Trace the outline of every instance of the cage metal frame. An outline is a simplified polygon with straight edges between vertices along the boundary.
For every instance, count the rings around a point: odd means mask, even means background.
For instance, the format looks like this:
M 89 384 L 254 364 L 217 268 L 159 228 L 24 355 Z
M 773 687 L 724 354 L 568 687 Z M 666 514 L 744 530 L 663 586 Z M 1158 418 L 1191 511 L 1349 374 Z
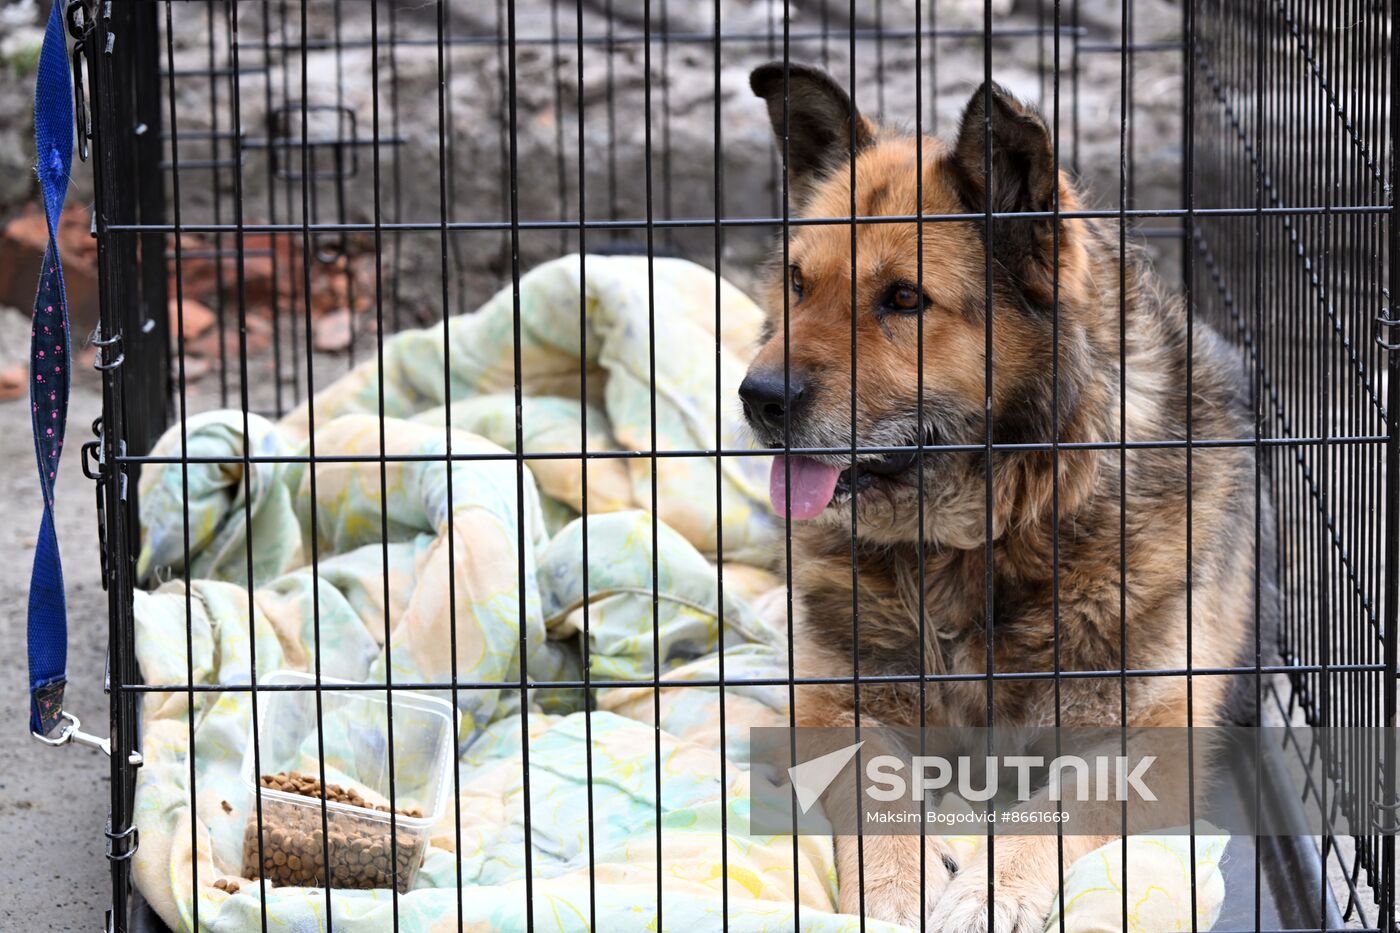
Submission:
M 1038 4 L 1035 27 L 999 27 L 986 0 L 980 28 L 939 27 L 937 7 L 914 3 L 912 29 L 885 28 L 877 0 L 875 28 L 858 27 L 854 0 L 842 27 L 822 2 L 820 29 L 793 27 L 793 0 L 770 5 L 767 32 L 725 32 L 723 0 L 714 3 L 711 33 L 669 31 L 667 0 L 644 0 L 640 32 L 587 34 L 583 2 L 575 5 L 574 35 L 566 35 L 562 0 L 551 0 L 550 35 L 518 35 L 514 0 L 497 0 L 494 34 L 461 33 L 441 0 L 431 40 L 401 34 L 397 3 L 371 2 L 369 37 L 345 40 L 339 1 L 330 38 L 307 37 L 307 1 L 205 2 L 207 67 L 176 69 L 175 8 L 198 4 L 70 2 L 84 6 L 101 306 L 103 414 L 92 450 L 109 606 L 112 806 L 108 832 L 113 889 L 108 929 L 131 929 L 130 858 L 139 842 L 132 827 L 139 733 L 138 700 L 149 693 L 249 691 L 255 712 L 260 686 L 182 684 L 144 684 L 136 667 L 132 599 L 138 543 L 134 476 L 144 463 L 200 463 L 147 454 L 161 429 L 188 414 L 182 333 L 167 330 L 166 300 L 182 301 L 186 233 L 210 236 L 218 276 L 235 259 L 236 308 L 218 302 L 220 402 L 251 412 L 244 279 L 248 234 L 299 239 L 292 309 L 271 298 L 277 372 L 292 368 L 290 399 L 276 381 L 276 410 L 315 386 L 310 326 L 311 263 L 347 254 L 349 236 L 373 237 L 376 334 L 400 329 L 398 264 L 405 234 L 437 234 L 443 323 L 465 297 L 459 246 L 466 234 L 500 237 L 514 288 L 516 403 L 522 401 L 519 291 L 522 233 L 556 231 L 585 258 L 596 242 L 643 234 L 648 257 L 665 253 L 681 231 L 711 232 L 717 284 L 729 231 L 780 230 L 808 223 L 851 223 L 853 216 L 816 220 L 791 216 L 782 146 L 772 159 L 774 206 L 765 217 L 726 214 L 720 86 L 723 49 L 739 44 L 764 47 L 774 59 L 827 58 L 843 39 L 854 92 L 859 43 L 883 73 L 886 42 L 914 42 L 916 135 L 937 130 L 937 110 L 924 122 L 926 64 L 936 93 L 940 41 L 981 41 L 984 79 L 995 78 L 993 38 L 1028 35 L 1053 58 L 1047 100 L 1057 165 L 1080 168 L 1080 57 L 1103 53 L 1120 59 L 1118 206 L 1030 215 L 985 210 L 981 215 L 858 217 L 861 223 L 918 223 L 921 253 L 924 222 L 1013 222 L 1017 216 L 1105 218 L 1118 221 L 1120 257 L 1137 236 L 1178 240 L 1189 321 L 1212 320 L 1243 349 L 1257 411 L 1252 437 L 1129 442 L 1001 444 L 972 445 L 858 448 L 853 424 L 851 445 L 808 453 L 911 452 L 945 449 L 984 453 L 990 501 L 992 460 L 998 450 L 1117 450 L 1120 475 L 1134 446 L 1176 446 L 1191 451 L 1214 446 L 1251 447 L 1255 453 L 1253 518 L 1258 549 L 1267 489 L 1277 505 L 1283 659 L 1240 667 L 873 677 L 781 679 L 791 698 L 799 683 L 985 680 L 990 708 L 995 682 L 1011 678 L 1117 677 L 1123 691 L 1130 677 L 1251 675 L 1259 703 L 1313 725 L 1395 724 L 1400 550 L 1400 336 L 1387 285 L 1398 280 L 1393 153 L 1400 123 L 1388 101 L 1400 78 L 1392 3 L 1359 0 L 1185 1 L 1179 42 L 1136 43 L 1131 2 L 1122 4 L 1118 41 L 1094 41 L 1076 0 Z M 459 220 L 451 111 L 446 99 L 455 48 L 494 48 L 505 93 L 500 107 L 502 199 L 496 219 Z M 672 203 L 668 54 L 686 44 L 713 51 L 714 216 L 676 216 Z M 1181 198 L 1172 208 L 1134 206 L 1133 61 L 1144 53 L 1182 56 Z M 1318 866 L 1333 860 L 1345 879 L 1340 915 L 1319 878 L 1318 928 L 1396 929 L 1394 835 L 1348 818 L 1346 829 L 1324 835 Z M 401 165 L 384 152 L 403 143 L 394 58 L 406 47 L 434 48 L 438 73 L 438 217 L 403 219 Z M 549 49 L 556 72 L 558 218 L 523 218 L 519 201 L 517 51 L 532 45 Z M 568 178 L 561 73 L 567 48 L 583 89 L 585 46 L 606 51 L 608 191 L 606 218 L 587 216 L 584 101 L 577 100 L 577 176 Z M 613 79 L 616 52 L 640 46 L 644 65 L 644 216 L 627 216 L 621 205 Z M 342 49 L 371 49 L 373 96 L 370 136 L 341 97 L 324 105 L 307 103 L 307 51 Z M 300 135 L 250 137 L 240 120 L 240 77 L 262 71 L 265 100 L 299 121 Z M 590 452 L 584 427 L 577 453 L 528 454 L 516 420 L 517 495 L 528 460 L 572 456 L 586 468 L 593 459 L 768 456 L 793 449 Z M 763 681 L 726 678 L 704 681 L 606 681 L 591 677 L 585 658 L 580 681 L 530 681 L 523 656 L 518 688 L 526 717 L 532 689 L 650 686 L 659 709 L 661 687 L 719 688 Z M 181 172 L 209 172 L 217 192 L 231 179 L 230 220 L 217 193 L 211 223 L 181 218 Z M 179 131 L 178 82 L 207 81 L 212 125 L 205 135 Z M 373 175 L 373 223 L 349 220 L 345 180 L 368 163 Z M 244 203 L 248 154 L 265 155 L 267 204 Z M 1267 284 L 1288 259 L 1302 274 L 1283 275 L 1277 300 L 1289 316 L 1265 318 Z M 321 105 L 338 115 L 334 139 L 311 142 L 309 114 Z M 503 684 L 459 681 L 448 684 L 386 684 L 385 690 L 496 688 Z M 1380 764 L 1382 786 L 1396 786 L 1393 741 Z M 207 142 L 210 158 L 181 160 L 180 145 Z M 223 336 L 231 309 L 243 338 L 231 349 Z M 992 377 L 989 249 L 986 380 Z M 220 93 L 230 94 L 232 126 L 219 127 Z M 1301 139 L 1328 126 L 1320 157 Z M 660 100 L 661 154 L 656 157 L 653 104 Z M 526 838 L 529 832 L 528 743 L 524 743 Z M 1255 858 L 1255 929 L 1259 929 L 1260 858 Z M 326 182 L 335 219 L 318 219 Z M 240 39 L 242 22 L 262 27 L 252 42 Z M 300 88 L 290 87 L 291 59 L 300 58 Z M 569 217 L 568 184 L 577 186 L 577 216 Z M 526 845 L 526 911 L 534 898 Z M 352 459 L 315 455 L 313 424 L 310 464 Z M 1259 577 L 1256 572 L 1255 643 L 1259 649 Z M 492 459 L 492 455 L 449 453 L 446 460 Z M 320 149 L 329 148 L 333 169 L 318 168 Z M 791 666 L 792 594 L 788 590 L 788 647 Z M 657 874 L 658 927 L 666 897 Z M 243 452 L 242 471 L 265 459 Z M 262 64 L 239 61 L 250 49 Z

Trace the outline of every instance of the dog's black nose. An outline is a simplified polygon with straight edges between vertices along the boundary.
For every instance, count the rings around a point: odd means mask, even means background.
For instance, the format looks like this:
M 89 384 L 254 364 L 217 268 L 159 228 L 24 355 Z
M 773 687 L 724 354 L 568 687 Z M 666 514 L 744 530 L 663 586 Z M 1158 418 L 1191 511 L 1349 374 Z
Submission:
M 780 433 L 784 427 L 785 413 L 789 420 L 796 416 L 806 388 L 805 382 L 796 372 L 788 372 L 786 380 L 782 369 L 749 371 L 738 390 L 746 417 L 752 427 Z

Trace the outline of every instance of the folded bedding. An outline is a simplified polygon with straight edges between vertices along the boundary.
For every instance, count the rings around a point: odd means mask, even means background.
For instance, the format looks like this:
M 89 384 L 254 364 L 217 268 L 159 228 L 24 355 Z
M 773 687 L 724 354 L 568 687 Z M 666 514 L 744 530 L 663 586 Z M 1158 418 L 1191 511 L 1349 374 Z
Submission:
M 742 292 L 688 261 L 645 258 L 588 256 L 584 276 L 574 255 L 537 267 L 519 281 L 519 348 L 514 294 L 506 288 L 470 314 L 384 339 L 383 358 L 364 363 L 276 422 L 235 411 L 204 412 L 169 430 L 152 453 L 195 462 L 148 464 L 140 479 L 141 534 L 135 614 L 137 657 L 147 683 L 245 686 L 279 668 L 372 684 L 471 683 L 473 689 L 424 691 L 456 703 L 455 804 L 431 830 L 424 865 L 407 892 L 262 885 L 242 876 L 245 826 L 256 814 L 241 772 L 254 711 L 248 690 L 150 692 L 145 696 L 134 871 L 140 890 L 171 928 L 230 932 L 266 929 L 362 931 L 418 931 L 526 929 L 549 930 L 710 930 L 794 930 L 860 930 L 860 918 L 835 913 L 837 883 L 830 837 L 749 834 L 753 788 L 772 778 L 747 766 L 748 729 L 788 723 L 787 690 L 779 686 L 712 686 L 719 678 L 778 682 L 787 677 L 785 591 L 770 567 L 783 535 L 767 504 L 767 460 L 746 456 L 653 458 L 632 451 L 741 449 L 747 444 L 735 397 L 763 315 Z M 1067 871 L 1064 930 L 1119 930 L 1125 882 L 1131 930 L 1209 929 L 1224 897 L 1220 866 L 1225 837 L 1206 831 L 1191 858 L 1188 836 L 1137 837 L 1111 846 L 1082 858 Z M 530 690 L 524 707 L 520 681 L 572 684 Z M 974 859 L 977 839 L 955 841 Z M 524 805 L 528 751 L 529 832 Z M 869 920 L 871 932 L 899 928 Z

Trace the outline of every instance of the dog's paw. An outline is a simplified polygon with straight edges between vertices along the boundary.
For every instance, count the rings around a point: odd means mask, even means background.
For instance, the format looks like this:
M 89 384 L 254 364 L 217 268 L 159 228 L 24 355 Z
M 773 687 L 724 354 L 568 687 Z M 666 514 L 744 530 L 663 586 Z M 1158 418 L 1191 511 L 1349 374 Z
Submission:
M 921 879 L 917 850 L 907 851 L 909 843 L 900 837 L 877 837 L 884 841 L 898 842 L 904 851 L 869 853 L 864 878 L 864 895 L 862 899 L 859 884 L 841 884 L 838 909 L 843 913 L 891 922 L 915 929 L 920 927 L 922 917 L 928 914 L 952 878 L 956 865 L 941 838 L 927 841 L 929 855 Z M 879 853 L 891 859 L 882 864 L 875 857 Z
M 969 867 L 955 877 L 944 890 L 929 914 L 928 929 L 948 933 L 984 933 L 993 928 L 997 933 L 1042 933 L 1046 916 L 1053 905 L 1054 892 L 1048 892 L 1033 884 L 998 880 L 995 891 L 995 902 L 988 907 L 988 878 L 984 868 Z
M 854 837 L 838 836 L 835 841 L 839 884 L 838 909 L 841 913 L 886 921 L 917 929 L 948 883 L 957 867 L 951 851 L 943 839 L 931 836 L 923 841 L 926 854 L 921 870 L 919 837 L 905 836 L 872 836 L 865 839 L 863 857 Z
M 839 907 L 842 913 L 859 916 L 863 912 L 867 918 L 890 922 L 914 929 L 919 927 L 921 914 L 926 908 L 926 904 L 916 884 L 910 884 L 904 879 L 890 879 L 882 882 L 867 883 L 863 903 L 854 885 L 843 887 Z

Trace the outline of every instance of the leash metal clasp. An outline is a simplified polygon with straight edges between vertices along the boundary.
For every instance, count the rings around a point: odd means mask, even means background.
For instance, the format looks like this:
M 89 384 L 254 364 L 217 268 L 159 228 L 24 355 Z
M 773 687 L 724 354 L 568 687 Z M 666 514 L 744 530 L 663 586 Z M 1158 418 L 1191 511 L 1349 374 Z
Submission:
M 74 43 L 71 56 L 71 65 L 73 74 L 74 108 L 76 127 L 77 151 L 80 160 L 85 162 L 89 160 L 91 136 L 88 111 L 85 92 L 83 88 L 84 76 L 84 69 L 83 65 L 85 48 L 84 41 L 80 39 Z
M 65 722 L 61 731 L 54 737 L 31 731 L 31 735 L 41 743 L 54 747 L 59 747 L 73 743 L 95 748 L 110 756 L 111 752 L 110 739 L 98 736 L 82 731 L 80 718 L 69 712 L 63 710 L 60 714 Z M 144 761 L 139 752 L 132 751 L 127 758 L 128 765 L 140 766 Z
M 56 747 L 74 743 L 96 748 L 110 755 L 110 740 L 81 731 L 81 720 L 75 715 L 63 710 L 60 714 L 65 723 L 58 735 L 50 737 L 37 732 L 31 732 L 32 736 L 44 744 Z
M 71 0 L 65 12 L 68 33 L 74 41 L 70 55 L 74 100 L 74 114 L 76 126 L 77 153 L 81 161 L 87 162 L 90 154 L 91 130 L 91 121 L 84 88 L 85 80 L 84 57 L 86 49 L 85 40 L 93 30 L 92 14 L 84 0 Z

